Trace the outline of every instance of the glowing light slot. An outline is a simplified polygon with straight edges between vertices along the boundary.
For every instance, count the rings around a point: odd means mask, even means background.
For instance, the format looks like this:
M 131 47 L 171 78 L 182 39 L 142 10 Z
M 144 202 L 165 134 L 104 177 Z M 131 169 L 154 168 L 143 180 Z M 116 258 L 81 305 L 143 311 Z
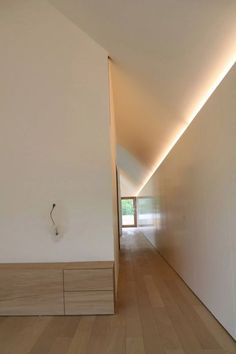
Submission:
M 198 103 L 190 116 L 187 120 L 186 124 L 177 132 L 176 136 L 157 161 L 142 183 L 136 194 L 137 197 L 141 191 L 151 178 L 156 171 L 160 166 L 165 159 L 176 144 L 180 138 L 184 133 L 194 119 L 198 114 L 213 93 L 236 62 L 236 53 L 231 59 L 224 69 L 220 74 L 213 85 L 212 86 L 202 98 Z

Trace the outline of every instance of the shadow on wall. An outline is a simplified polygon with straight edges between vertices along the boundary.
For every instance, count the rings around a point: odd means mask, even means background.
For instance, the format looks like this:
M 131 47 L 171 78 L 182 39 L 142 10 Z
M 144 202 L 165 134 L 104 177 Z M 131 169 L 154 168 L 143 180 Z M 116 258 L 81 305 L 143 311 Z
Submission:
M 141 184 L 144 177 L 147 173 L 147 168 L 136 158 L 126 149 L 122 145 L 117 145 L 117 163 L 119 171 L 120 178 L 120 182 L 121 196 L 123 197 L 128 196 L 132 196 L 136 195 L 137 191 Z

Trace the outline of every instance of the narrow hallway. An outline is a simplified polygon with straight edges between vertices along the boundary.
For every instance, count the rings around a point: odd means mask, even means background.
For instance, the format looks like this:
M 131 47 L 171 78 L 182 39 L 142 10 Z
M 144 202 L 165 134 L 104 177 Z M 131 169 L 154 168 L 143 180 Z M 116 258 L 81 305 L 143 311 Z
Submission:
M 121 262 L 120 271 L 119 312 L 125 323 L 126 331 L 126 337 L 127 353 L 164 354 L 213 354 L 236 353 L 236 345 L 233 340 L 205 307 L 165 261 L 140 232 L 134 231 L 125 231 L 122 240 Z
M 195 296 L 144 237 L 141 233 L 134 229 L 124 232 L 121 242 L 121 253 L 119 287 L 117 314 L 113 316 L 101 316 L 11 317 L 0 317 L 0 354 L 7 354 L 159 354 L 231 354 L 236 353 L 236 345 L 234 341 Z

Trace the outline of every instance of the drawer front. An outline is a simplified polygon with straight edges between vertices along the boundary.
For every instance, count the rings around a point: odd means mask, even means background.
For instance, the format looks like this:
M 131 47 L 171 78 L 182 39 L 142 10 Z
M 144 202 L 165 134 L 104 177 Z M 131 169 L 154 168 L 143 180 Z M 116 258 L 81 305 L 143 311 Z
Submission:
M 63 275 L 62 270 L 39 270 L 35 269 L 21 270 L 4 270 L 0 270 L 0 315 L 64 315 L 63 290 Z
M 65 292 L 65 315 L 89 315 L 110 314 L 114 314 L 114 296 L 113 291 L 83 291 L 79 292 Z
M 85 270 L 64 270 L 64 291 L 81 291 L 90 290 L 113 290 L 113 269 L 87 269 Z

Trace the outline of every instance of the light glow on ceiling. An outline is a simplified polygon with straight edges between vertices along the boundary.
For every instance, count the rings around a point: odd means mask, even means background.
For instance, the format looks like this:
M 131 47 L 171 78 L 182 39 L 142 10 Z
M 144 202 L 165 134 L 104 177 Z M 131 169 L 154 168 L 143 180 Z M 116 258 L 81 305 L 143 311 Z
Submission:
M 236 52 L 235 54 L 227 64 L 224 69 L 217 78 L 213 85 L 211 87 L 204 95 L 195 107 L 193 111 L 182 128 L 178 130 L 178 131 L 173 140 L 167 147 L 159 158 L 154 165 L 148 174 L 145 178 L 138 190 L 136 194 L 137 197 L 141 191 L 151 178 L 156 171 L 160 166 L 165 159 L 173 148 L 184 133 L 206 103 L 210 97 L 225 77 L 236 62 Z

